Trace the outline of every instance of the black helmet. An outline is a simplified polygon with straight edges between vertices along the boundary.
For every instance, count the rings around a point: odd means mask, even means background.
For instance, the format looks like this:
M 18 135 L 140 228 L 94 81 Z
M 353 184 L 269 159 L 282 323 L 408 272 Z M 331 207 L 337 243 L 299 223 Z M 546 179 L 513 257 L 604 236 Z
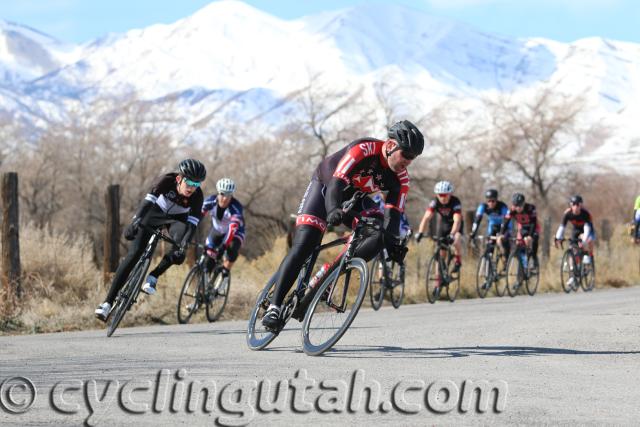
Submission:
M 583 199 L 581 195 L 575 195 L 570 198 L 570 204 L 579 204 L 583 203 Z
M 498 191 L 495 189 L 487 189 L 485 193 L 485 198 L 488 199 L 497 200 L 498 196 Z
M 512 197 L 512 201 L 513 205 L 518 206 L 523 206 L 525 202 L 525 196 L 521 193 L 514 193 Z
M 422 153 L 424 146 L 424 138 L 422 134 L 414 124 L 407 120 L 403 120 L 392 125 L 388 132 L 389 138 L 394 139 L 398 144 L 401 150 L 414 156 L 418 156 Z
M 181 161 L 178 168 L 179 169 L 179 173 L 188 179 L 194 181 L 199 182 L 203 181 L 206 177 L 206 169 L 204 165 L 199 161 L 194 159 L 186 159 Z

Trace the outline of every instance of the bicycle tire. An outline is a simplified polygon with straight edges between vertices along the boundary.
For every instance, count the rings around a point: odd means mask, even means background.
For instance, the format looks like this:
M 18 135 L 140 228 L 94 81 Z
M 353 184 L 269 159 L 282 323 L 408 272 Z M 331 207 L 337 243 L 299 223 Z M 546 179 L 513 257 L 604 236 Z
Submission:
M 450 280 L 446 288 L 447 297 L 450 302 L 454 302 L 459 294 L 460 290 L 460 282 L 461 270 L 457 271 L 455 278 L 451 272 L 454 262 L 453 264 L 454 259 L 453 255 L 450 251 L 448 255 L 447 266 L 447 273 Z
M 247 345 L 251 350 L 258 351 L 263 349 L 271 343 L 277 336 L 277 334 L 267 330 L 261 325 L 257 327 L 257 324 L 263 316 L 269 305 L 274 290 L 276 273 L 268 281 L 265 287 L 260 292 L 257 297 L 256 302 L 250 316 L 247 328 L 246 339 Z
M 527 260 L 528 272 L 528 276 L 525 283 L 526 285 L 526 290 L 529 296 L 534 296 L 537 290 L 539 283 L 539 263 L 538 265 L 538 269 L 533 269 L 534 263 L 534 255 L 529 255 Z M 536 273 L 532 273 L 533 270 Z
M 303 351 L 309 356 L 319 356 L 334 346 L 349 328 L 356 316 L 363 302 L 368 284 L 368 269 L 365 261 L 360 258 L 353 258 L 346 263 L 340 271 L 336 270 L 326 277 L 310 304 L 303 320 L 302 333 Z M 343 292 L 339 288 L 340 276 L 344 277 L 346 291 L 352 286 L 349 282 L 352 272 L 357 270 L 360 275 L 358 286 L 352 305 L 344 313 L 348 311 L 335 332 L 326 338 L 322 338 L 316 343 L 316 334 L 322 336 L 324 332 L 330 329 L 323 325 L 327 318 L 321 310 L 329 305 L 321 301 L 338 274 L 338 279 L 332 297 L 338 296 Z M 328 309 L 329 313 L 336 310 Z
M 202 274 L 203 274 L 202 269 L 196 264 L 188 273 L 182 286 L 177 305 L 177 319 L 180 324 L 184 324 L 188 323 L 193 314 L 198 310 L 200 303 L 197 293 L 201 291 L 200 287 Z M 192 298 L 191 302 L 182 301 L 184 296 L 188 296 Z M 192 289 L 193 296 L 187 293 L 191 286 L 194 285 Z M 184 315 L 180 312 L 182 307 L 186 307 L 186 312 Z
M 403 265 L 398 265 L 395 261 L 392 271 L 395 271 L 396 266 L 398 269 L 398 276 L 397 281 L 392 274 L 393 285 L 390 291 L 390 297 L 392 305 L 397 310 L 401 305 L 403 300 L 405 287 L 405 269 Z
M 581 266 L 582 271 L 581 272 L 582 279 L 581 284 L 583 291 L 588 292 L 592 291 L 595 287 L 595 283 L 596 269 L 594 260 L 592 259 L 590 264 L 586 264 L 582 263 Z M 585 265 L 588 267 L 586 274 L 585 272 Z
M 207 289 L 207 293 L 206 297 L 207 301 L 206 308 L 206 316 L 209 322 L 216 322 L 222 314 L 227 303 L 231 284 L 231 277 L 230 273 L 225 277 L 220 273 L 220 269 L 213 272 L 214 276 L 209 283 L 213 283 L 213 289 Z M 216 293 L 213 296 L 208 293 L 211 291 Z
M 560 271 L 560 279 L 562 288 L 565 293 L 570 293 L 574 289 L 572 284 L 568 281 L 572 279 L 575 280 L 575 276 L 574 272 L 576 268 L 575 261 L 571 249 L 566 249 L 561 260 Z
M 476 287 L 477 293 L 479 298 L 485 298 L 492 284 L 493 279 L 492 268 L 491 262 L 487 255 L 483 255 L 483 256 L 479 258 L 476 271 Z
M 507 291 L 506 280 L 506 269 L 504 269 L 504 265 L 508 260 L 508 256 L 506 262 L 504 257 L 500 251 L 496 250 L 494 253 L 494 270 L 495 292 L 498 297 L 503 297 Z
M 506 285 L 507 291 L 510 297 L 515 297 L 518 291 L 522 288 L 523 272 L 521 263 L 518 256 L 518 251 L 516 250 L 510 254 L 507 264 Z
M 428 302 L 432 304 L 436 302 L 436 295 L 434 295 L 435 289 L 440 287 L 441 282 L 437 276 L 435 269 L 437 268 L 438 264 L 438 257 L 437 252 L 432 255 L 427 265 L 427 270 L 425 280 L 425 285 L 427 297 Z
M 386 291 L 385 284 L 384 269 L 382 264 L 384 261 L 382 256 L 378 254 L 374 259 L 371 266 L 370 273 L 369 295 L 372 308 L 376 311 L 379 310 L 382 305 L 384 299 L 384 295 Z M 378 273 L 381 271 L 380 277 L 378 279 Z
M 107 337 L 111 337 L 119 325 L 125 314 L 130 309 L 138 295 L 139 294 L 142 282 L 150 263 L 150 259 L 146 258 L 143 260 L 139 260 L 134 267 L 118 295 L 118 299 L 114 308 L 113 316 L 110 321 L 107 330 Z

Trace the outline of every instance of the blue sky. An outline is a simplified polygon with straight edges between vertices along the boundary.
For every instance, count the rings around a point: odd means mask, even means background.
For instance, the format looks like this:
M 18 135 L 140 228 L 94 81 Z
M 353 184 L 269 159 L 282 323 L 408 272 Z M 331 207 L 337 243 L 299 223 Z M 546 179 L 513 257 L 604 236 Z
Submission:
M 636 0 L 400 0 L 392 2 L 406 5 L 438 16 L 450 18 L 467 23 L 481 30 L 515 37 L 544 37 L 566 42 L 586 37 L 597 36 L 640 43 L 640 1 Z M 194 13 L 211 0 L 0 0 L 0 18 L 28 25 L 47 33 L 63 41 L 79 43 L 88 41 L 110 32 L 122 32 L 134 28 L 140 28 L 156 23 L 170 23 Z M 290 19 L 327 10 L 337 9 L 367 2 L 360 0 L 247 0 L 250 5 L 282 18 Z

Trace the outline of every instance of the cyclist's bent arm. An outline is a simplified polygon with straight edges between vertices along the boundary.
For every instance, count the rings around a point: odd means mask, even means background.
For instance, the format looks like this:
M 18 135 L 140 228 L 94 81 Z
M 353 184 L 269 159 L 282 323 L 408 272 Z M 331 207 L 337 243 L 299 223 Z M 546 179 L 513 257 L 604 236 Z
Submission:
M 460 231 L 461 224 L 462 220 L 462 215 L 459 213 L 455 213 L 453 217 L 454 222 L 451 231 L 451 235 L 453 236 Z
M 433 210 L 427 209 L 420 223 L 418 231 L 420 233 L 424 233 L 424 232 L 429 221 L 433 215 Z

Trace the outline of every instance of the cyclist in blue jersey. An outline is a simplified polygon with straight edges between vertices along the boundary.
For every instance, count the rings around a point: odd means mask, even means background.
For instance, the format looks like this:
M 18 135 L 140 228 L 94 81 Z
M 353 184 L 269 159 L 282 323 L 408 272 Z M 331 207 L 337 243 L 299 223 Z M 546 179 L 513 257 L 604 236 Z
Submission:
M 498 191 L 495 189 L 488 189 L 485 193 L 486 201 L 478 206 L 475 216 L 470 237 L 473 241 L 477 234 L 481 222 L 484 215 L 486 215 L 488 224 L 487 225 L 486 236 L 496 236 L 499 232 L 503 221 L 509 210 L 508 206 L 503 202 L 498 199 Z M 503 253 L 505 260 L 504 266 L 506 267 L 506 262 L 510 249 L 510 243 L 508 238 L 503 240 Z

